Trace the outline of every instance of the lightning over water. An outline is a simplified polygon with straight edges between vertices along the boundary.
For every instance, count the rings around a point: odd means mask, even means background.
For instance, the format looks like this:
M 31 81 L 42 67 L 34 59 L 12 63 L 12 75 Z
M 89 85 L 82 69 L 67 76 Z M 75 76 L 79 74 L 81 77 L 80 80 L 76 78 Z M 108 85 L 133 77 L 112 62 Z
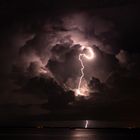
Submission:
M 88 120 L 86 120 L 85 127 L 86 129 L 88 126 Z

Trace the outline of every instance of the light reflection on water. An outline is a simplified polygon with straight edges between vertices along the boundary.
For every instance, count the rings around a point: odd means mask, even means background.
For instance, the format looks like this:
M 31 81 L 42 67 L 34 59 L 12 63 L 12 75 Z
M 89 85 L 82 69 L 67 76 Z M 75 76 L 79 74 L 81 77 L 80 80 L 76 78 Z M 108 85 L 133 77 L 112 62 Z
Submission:
M 70 137 L 71 137 L 70 140 L 98 140 L 96 139 L 96 135 L 93 131 L 91 132 L 90 130 L 86 129 L 87 130 L 83 129 L 74 129 L 76 130 L 72 131 Z

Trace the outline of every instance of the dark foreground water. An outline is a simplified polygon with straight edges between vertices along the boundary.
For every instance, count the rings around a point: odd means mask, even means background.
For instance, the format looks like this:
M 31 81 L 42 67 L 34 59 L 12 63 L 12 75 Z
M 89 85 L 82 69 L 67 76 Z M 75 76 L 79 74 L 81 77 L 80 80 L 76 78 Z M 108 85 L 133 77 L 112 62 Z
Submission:
M 11 140 L 9 139 L 20 140 L 126 140 L 136 140 L 134 139 L 140 140 L 140 130 L 138 129 L 77 129 L 59 128 L 54 129 L 52 128 L 44 128 L 40 129 L 34 128 L 29 128 L 17 129 L 13 128 L 15 129 L 10 128 L 12 129 L 0 129 L 0 140 L 6 139 Z

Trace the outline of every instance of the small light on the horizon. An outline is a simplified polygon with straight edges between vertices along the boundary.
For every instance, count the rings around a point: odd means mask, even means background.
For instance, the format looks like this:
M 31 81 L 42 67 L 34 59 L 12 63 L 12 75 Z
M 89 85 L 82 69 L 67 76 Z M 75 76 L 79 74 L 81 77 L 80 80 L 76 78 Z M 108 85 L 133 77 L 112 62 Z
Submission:
M 37 128 L 43 128 L 45 126 L 41 125 L 38 125 Z

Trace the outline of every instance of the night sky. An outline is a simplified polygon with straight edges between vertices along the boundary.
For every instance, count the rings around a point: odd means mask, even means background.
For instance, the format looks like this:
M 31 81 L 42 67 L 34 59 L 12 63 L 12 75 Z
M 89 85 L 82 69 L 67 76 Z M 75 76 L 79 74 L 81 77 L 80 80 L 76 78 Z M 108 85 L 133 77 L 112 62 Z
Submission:
M 139 120 L 140 114 L 139 110 L 140 102 L 140 49 L 139 45 L 140 21 L 140 6 L 138 0 L 59 0 L 61 1 L 49 0 L 30 1 L 23 0 L 19 1 L 1 0 L 0 3 L 0 65 L 0 122 L 4 121 L 23 120 L 36 120 L 40 119 L 47 120 L 80 120 L 84 119 L 101 120 Z M 84 72 L 84 77 L 82 83 L 88 90 L 88 96 L 75 96 L 75 93 L 81 73 L 80 74 L 81 65 L 78 59 L 82 46 L 86 46 L 91 47 L 95 54 L 95 58 L 91 60 L 82 59 L 85 67 Z

